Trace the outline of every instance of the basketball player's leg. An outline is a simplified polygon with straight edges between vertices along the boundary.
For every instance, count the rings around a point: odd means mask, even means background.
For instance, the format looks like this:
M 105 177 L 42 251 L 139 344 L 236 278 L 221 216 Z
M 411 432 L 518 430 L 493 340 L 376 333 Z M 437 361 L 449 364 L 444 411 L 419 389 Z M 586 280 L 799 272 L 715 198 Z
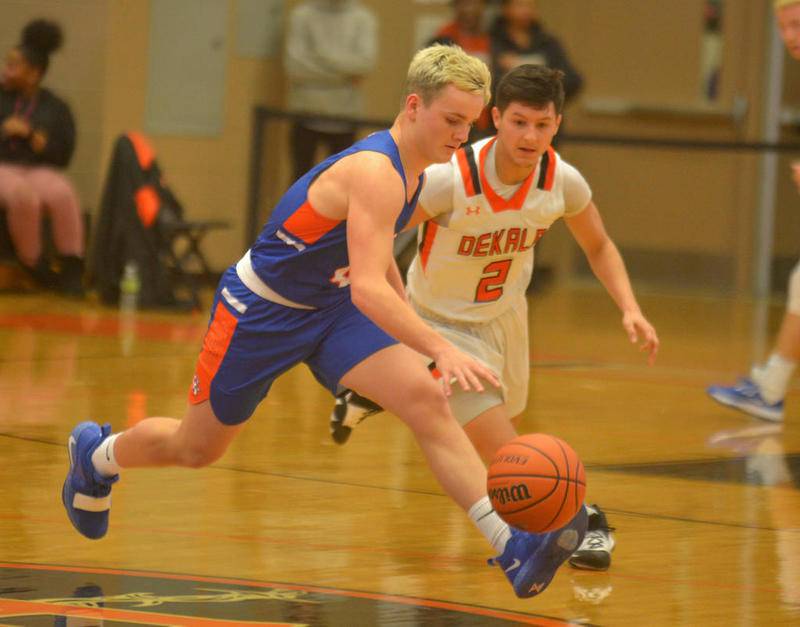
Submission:
M 769 404 L 782 403 L 786 395 L 791 378 L 800 359 L 800 261 L 795 266 L 789 280 L 786 308 L 776 340 L 774 347 L 767 361 L 762 365 L 752 368 L 751 373 L 752 378 L 759 388 L 760 393 L 765 402 Z
M 783 421 L 784 401 L 791 378 L 800 359 L 800 261 L 795 266 L 789 280 L 786 309 L 774 347 L 766 362 L 752 366 L 749 376 L 741 377 L 736 384 L 730 386 L 714 385 L 707 387 L 707 393 L 716 401 L 762 419 L 777 422 Z
M 122 468 L 173 466 L 201 467 L 218 460 L 268 391 L 275 378 L 297 362 L 313 338 L 316 322 L 308 312 L 299 312 L 295 317 L 287 317 L 283 307 L 259 298 L 243 285 L 232 268 L 221 279 L 212 308 L 211 318 L 189 392 L 189 405 L 183 420 L 163 417 L 151 417 L 120 433 L 111 435 L 110 425 L 101 426 L 93 422 L 82 422 L 73 429 L 69 442 L 70 468 L 62 489 L 62 498 L 70 520 L 79 532 L 90 538 L 100 538 L 107 532 L 111 488 Z
M 210 464 L 219 459 L 266 394 L 275 378 L 298 360 L 290 355 L 301 350 L 300 343 L 292 340 L 291 333 L 282 334 L 280 329 L 272 329 L 271 314 L 279 306 L 261 299 L 242 285 L 235 273 L 229 270 L 222 278 L 212 309 L 211 317 L 188 396 L 188 407 L 182 420 L 163 417 L 151 417 L 110 438 L 93 457 L 104 474 L 121 468 L 179 466 L 198 468 Z M 104 465 L 103 457 L 116 460 L 118 468 Z M 275 335 L 286 335 L 283 342 L 273 339 Z M 258 348 L 265 344 L 271 345 L 269 350 Z M 270 342 L 259 341 L 269 336 Z
M 491 545 L 496 554 L 503 554 L 512 531 L 493 509 L 486 493 L 486 472 L 483 464 L 462 428 L 453 417 L 440 382 L 433 378 L 418 354 L 403 345 L 394 345 L 382 349 L 364 359 L 342 377 L 341 384 L 373 399 L 404 422 L 412 431 L 434 476 L 450 497 L 462 508 Z
M 439 382 L 433 379 L 414 351 L 403 345 L 396 344 L 385 348 L 371 355 L 355 366 L 342 377 L 341 384 L 371 399 L 401 419 L 412 431 L 433 473 L 448 495 L 466 511 L 485 495 L 486 474 L 484 466 L 464 433 L 450 412 L 447 399 Z
M 353 429 L 366 418 L 382 410 L 382 406 L 365 394 L 352 390 L 346 389 L 337 394 L 335 406 L 329 420 L 332 437 L 339 444 L 345 444 Z M 484 363 L 497 375 L 503 371 L 504 356 L 482 338 L 472 333 L 471 327 L 429 318 L 422 318 L 439 333 L 463 352 Z M 464 391 L 458 386 L 454 386 L 449 401 L 451 411 L 462 426 L 486 410 L 504 403 L 504 391 L 488 386 L 482 393 L 470 390 Z M 421 364 L 437 376 L 435 365 L 424 355 L 416 354 Z
M 486 464 L 490 463 L 498 449 L 518 435 L 515 423 L 527 405 L 530 374 L 530 366 L 527 327 L 527 308 L 525 300 L 488 324 L 471 327 L 463 327 L 460 334 L 452 334 L 452 341 L 476 358 L 488 364 L 500 379 L 502 387 L 488 394 L 480 395 L 467 391 L 460 391 L 451 398 L 450 405 L 457 420 L 462 426 L 476 449 Z
M 773 349 L 766 361 L 751 368 L 750 377 L 757 387 L 761 398 L 765 405 L 779 408 L 777 415 L 773 414 L 767 417 L 774 420 L 780 420 L 782 416 L 783 404 L 793 375 L 800 359 L 800 303 L 794 302 L 794 309 L 789 308 L 785 311 Z M 794 299 L 800 302 L 800 268 L 793 273 L 793 278 L 790 284 L 790 300 L 792 289 L 791 284 L 796 283 Z
M 87 537 L 94 539 L 103 537 L 107 531 L 110 506 L 110 491 L 122 468 L 177 466 L 197 468 L 210 464 L 222 456 L 242 425 L 226 425 L 219 420 L 211 408 L 210 401 L 189 406 L 182 421 L 165 417 L 151 417 L 120 433 L 112 434 L 110 425 L 101 426 L 93 422 L 82 422 L 73 429 L 69 442 L 70 468 L 62 488 L 62 499 L 70 520 L 78 531 Z
M 454 419 L 440 382 L 433 378 L 418 354 L 389 337 L 355 309 L 347 322 L 321 344 L 320 350 L 307 361 L 317 378 L 333 392 L 344 386 L 372 399 L 402 419 L 413 432 L 432 471 L 444 489 L 465 511 L 496 552 L 496 557 L 489 563 L 500 565 L 518 597 L 526 598 L 541 593 L 549 584 L 555 572 L 581 542 L 586 528 L 586 513 L 583 507 L 565 528 L 548 534 L 536 535 L 512 529 L 494 512 L 486 492 L 486 473 L 484 465 L 459 423 Z
M 496 451 L 506 443 L 518 436 L 518 433 L 513 422 L 509 417 L 504 403 L 486 410 L 464 425 L 465 432 L 483 461 L 488 465 L 493 458 Z
M 330 312 L 332 322 L 323 339 L 312 354 L 305 360 L 318 380 L 334 394 L 344 386 L 365 396 L 397 416 L 412 430 L 433 473 L 448 495 L 466 511 L 485 494 L 486 471 L 463 431 L 453 417 L 441 384 L 432 377 L 419 353 L 399 343 L 376 325 L 348 300 Z
M 472 344 L 472 355 L 492 363 L 499 373 L 503 388 L 503 396 L 496 392 L 496 402 L 492 404 L 490 396 L 458 391 L 450 398 L 450 405 L 456 418 L 463 427 L 473 445 L 488 465 L 494 457 L 497 450 L 519 434 L 516 427 L 527 404 L 530 379 L 530 363 L 527 343 L 514 343 L 512 339 L 522 333 L 525 311 L 521 310 L 502 317 L 497 324 L 490 324 L 475 331 L 482 342 Z M 612 552 L 615 546 L 615 540 L 605 514 L 597 505 L 585 506 L 588 532 L 569 557 L 569 564 L 578 569 L 607 570 L 610 566 Z M 493 357 L 494 353 L 502 353 L 502 362 L 498 365 Z
M 105 441 L 99 452 L 108 459 L 114 459 L 120 468 L 175 466 L 198 468 L 211 464 L 221 457 L 245 423 L 229 425 L 222 422 L 215 414 L 209 401 L 198 404 L 189 404 L 182 420 L 165 417 L 152 417 L 141 421 L 131 428 L 109 438 L 117 438 L 111 443 Z M 94 467 L 102 466 L 99 462 Z

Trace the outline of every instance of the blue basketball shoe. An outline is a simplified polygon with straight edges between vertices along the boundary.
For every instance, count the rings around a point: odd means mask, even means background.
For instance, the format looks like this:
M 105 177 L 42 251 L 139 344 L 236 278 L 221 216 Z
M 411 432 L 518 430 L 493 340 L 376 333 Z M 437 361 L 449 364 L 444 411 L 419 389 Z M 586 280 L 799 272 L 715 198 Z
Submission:
M 582 543 L 587 529 L 588 519 L 586 509 L 583 505 L 573 519 L 565 526 L 557 530 L 543 534 L 534 534 L 511 528 L 511 536 L 502 554 L 487 561 L 491 565 L 497 565 L 501 567 L 518 597 L 525 598 L 536 596 L 547 588 L 559 567 L 569 558 Z
M 764 420 L 775 422 L 782 422 L 784 406 L 783 400 L 770 404 L 762 396 L 758 385 L 750 378 L 744 377 L 739 379 L 735 385 L 729 386 L 712 385 L 707 388 L 708 395 L 721 404 L 734 408 Z
M 70 520 L 75 528 L 82 534 L 91 539 L 98 539 L 104 536 L 107 531 L 111 499 L 110 494 L 112 484 L 118 480 L 119 476 L 103 477 L 94 469 L 91 459 L 93 453 L 103 440 L 111 434 L 111 428 L 108 424 L 102 427 L 93 422 L 82 422 L 74 428 L 68 442 L 68 449 L 70 461 L 70 467 L 62 489 L 62 500 Z

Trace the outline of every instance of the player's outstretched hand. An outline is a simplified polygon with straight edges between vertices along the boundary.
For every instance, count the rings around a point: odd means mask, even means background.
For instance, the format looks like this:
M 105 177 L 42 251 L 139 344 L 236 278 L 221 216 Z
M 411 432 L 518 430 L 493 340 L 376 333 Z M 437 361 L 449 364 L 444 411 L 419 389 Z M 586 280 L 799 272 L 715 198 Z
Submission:
M 435 356 L 435 364 L 441 375 L 445 393 L 448 397 L 452 394 L 451 383 L 457 381 L 464 391 L 473 390 L 480 392 L 485 391 L 480 379 L 484 380 L 496 387 L 500 386 L 499 380 L 491 370 L 479 361 L 451 345 Z
M 652 365 L 655 361 L 659 348 L 659 340 L 655 329 L 641 312 L 624 312 L 622 324 L 631 342 L 635 344 L 639 342 L 640 350 L 648 353 L 648 365 Z

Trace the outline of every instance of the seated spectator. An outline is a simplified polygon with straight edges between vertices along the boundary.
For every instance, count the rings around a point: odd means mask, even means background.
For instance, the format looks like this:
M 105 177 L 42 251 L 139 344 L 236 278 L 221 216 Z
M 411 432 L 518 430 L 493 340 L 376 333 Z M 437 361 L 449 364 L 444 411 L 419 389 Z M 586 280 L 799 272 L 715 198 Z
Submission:
M 564 49 L 556 37 L 545 31 L 539 19 L 536 0 L 501 0 L 501 12 L 490 31 L 492 51 L 492 70 L 495 83 L 508 71 L 519 65 L 526 63 L 541 65 L 564 72 L 563 84 L 567 103 L 576 96 L 583 84 L 582 77 L 572 65 Z
M 75 132 L 73 117 L 67 104 L 52 92 L 40 85 L 48 69 L 50 55 L 62 45 L 62 30 L 56 23 L 39 19 L 31 22 L 23 28 L 21 41 L 8 52 L 3 70 L 0 91 L 0 208 L 6 212 L 9 231 L 16 255 L 23 266 L 40 286 L 59 290 L 72 295 L 82 295 L 82 282 L 84 247 L 83 225 L 78 198 L 73 186 L 61 170 L 69 163 L 74 150 Z M 59 273 L 54 272 L 43 255 L 42 220 L 43 210 L 49 214 L 58 261 Z

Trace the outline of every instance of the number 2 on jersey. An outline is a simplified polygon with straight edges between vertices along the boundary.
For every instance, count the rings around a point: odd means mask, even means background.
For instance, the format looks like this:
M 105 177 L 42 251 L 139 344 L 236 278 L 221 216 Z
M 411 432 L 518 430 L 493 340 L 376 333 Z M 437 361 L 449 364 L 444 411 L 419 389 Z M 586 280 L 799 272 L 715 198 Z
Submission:
M 498 300 L 503 295 L 504 283 L 506 282 L 512 261 L 512 259 L 506 259 L 489 263 L 483 270 L 483 275 L 477 286 L 475 298 L 475 302 L 490 302 Z

